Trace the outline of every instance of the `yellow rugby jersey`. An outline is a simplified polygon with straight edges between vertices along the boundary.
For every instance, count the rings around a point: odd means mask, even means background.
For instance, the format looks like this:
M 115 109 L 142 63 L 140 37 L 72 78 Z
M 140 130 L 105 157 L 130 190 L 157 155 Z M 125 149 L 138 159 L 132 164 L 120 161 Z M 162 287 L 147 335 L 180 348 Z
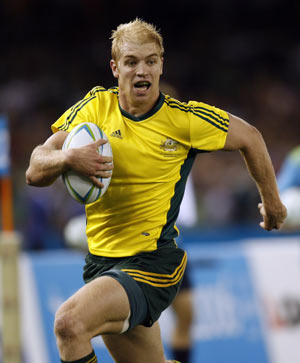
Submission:
M 135 117 L 120 108 L 118 100 L 118 87 L 107 89 L 95 86 L 84 98 L 69 109 L 52 125 L 52 131 L 64 130 L 69 132 L 77 125 L 83 122 L 92 122 L 98 125 L 106 134 L 112 147 L 114 166 L 111 182 L 109 188 L 101 199 L 86 206 L 87 224 L 86 230 L 89 250 L 92 254 L 109 257 L 117 257 L 130 256 L 143 251 L 152 251 L 178 236 L 178 230 L 175 224 L 183 194 L 186 181 L 197 152 L 213 151 L 224 147 L 229 125 L 229 118 L 226 112 L 203 103 L 194 101 L 183 103 L 161 93 L 158 102 L 151 111 L 141 117 Z

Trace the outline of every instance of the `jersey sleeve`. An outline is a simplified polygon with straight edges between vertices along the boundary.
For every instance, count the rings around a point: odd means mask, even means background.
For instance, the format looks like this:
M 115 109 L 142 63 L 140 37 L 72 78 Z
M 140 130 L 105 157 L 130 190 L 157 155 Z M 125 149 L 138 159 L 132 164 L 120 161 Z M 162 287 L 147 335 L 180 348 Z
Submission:
M 70 131 L 76 126 L 81 123 L 86 122 L 95 122 L 97 117 L 98 111 L 98 105 L 96 93 L 93 89 L 81 100 L 64 112 L 60 118 L 56 122 L 51 125 L 52 132 L 54 133 L 58 131 Z
M 211 106 L 201 102 L 190 101 L 189 104 L 191 110 L 190 115 L 190 135 L 191 145 L 194 149 L 201 150 L 210 151 L 222 149 L 224 147 L 229 127 L 229 117 L 227 112 L 213 106 Z

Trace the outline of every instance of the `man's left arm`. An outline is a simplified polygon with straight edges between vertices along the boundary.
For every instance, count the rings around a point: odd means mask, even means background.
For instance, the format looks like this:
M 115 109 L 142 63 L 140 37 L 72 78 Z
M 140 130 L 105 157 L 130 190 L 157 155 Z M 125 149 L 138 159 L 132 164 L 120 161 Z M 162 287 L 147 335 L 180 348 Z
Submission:
M 274 170 L 270 156 L 263 138 L 259 131 L 253 126 L 241 119 L 233 115 L 229 114 L 230 124 L 227 137 L 224 148 L 225 151 L 230 151 L 239 150 L 244 159 L 250 174 L 254 180 L 258 189 L 262 202 L 258 206 L 263 219 L 264 220 L 259 225 L 266 230 L 278 229 L 282 226 L 287 214 L 285 206 L 281 203 Z

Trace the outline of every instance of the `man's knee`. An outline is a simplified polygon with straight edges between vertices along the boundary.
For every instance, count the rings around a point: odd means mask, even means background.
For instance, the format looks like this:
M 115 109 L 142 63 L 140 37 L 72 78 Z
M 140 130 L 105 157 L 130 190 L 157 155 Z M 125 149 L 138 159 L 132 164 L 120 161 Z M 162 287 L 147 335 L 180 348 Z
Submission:
M 57 337 L 63 339 L 73 339 L 77 337 L 81 336 L 85 334 L 84 324 L 78 318 L 78 316 L 74 316 L 73 311 L 67 304 L 63 304 L 58 310 L 55 316 L 54 328 L 54 332 Z

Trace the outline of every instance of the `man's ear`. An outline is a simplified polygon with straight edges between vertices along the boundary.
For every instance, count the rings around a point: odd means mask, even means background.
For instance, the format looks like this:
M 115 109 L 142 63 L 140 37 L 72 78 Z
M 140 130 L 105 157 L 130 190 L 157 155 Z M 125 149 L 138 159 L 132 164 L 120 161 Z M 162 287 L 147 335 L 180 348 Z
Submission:
M 164 74 L 163 73 L 163 69 L 164 59 L 165 58 L 161 57 L 161 70 L 160 75 Z
M 115 60 L 113 59 L 111 59 L 110 62 L 110 66 L 112 70 L 113 76 L 118 79 L 119 77 L 119 73 L 117 64 Z

